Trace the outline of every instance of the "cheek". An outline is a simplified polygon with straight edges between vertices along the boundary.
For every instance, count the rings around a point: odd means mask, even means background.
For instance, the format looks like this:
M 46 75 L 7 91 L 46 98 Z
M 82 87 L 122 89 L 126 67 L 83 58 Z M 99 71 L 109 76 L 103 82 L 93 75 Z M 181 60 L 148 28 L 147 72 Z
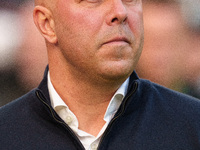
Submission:
M 61 28 L 57 30 L 63 29 L 59 32 L 61 32 L 61 34 L 66 34 L 62 36 L 65 38 L 68 38 L 65 40 L 71 40 L 71 42 L 74 42 L 76 46 L 85 47 L 83 46 L 88 46 L 88 43 L 91 43 L 91 41 L 95 41 L 94 40 L 98 34 L 99 31 L 101 27 L 101 20 L 99 19 L 100 17 L 93 12 L 89 12 L 85 10 L 80 10 L 79 8 L 79 11 L 69 11 L 71 10 L 65 11 L 65 12 L 60 19 L 61 19 L 60 27 L 57 28 Z M 76 44 L 79 43 L 79 45 Z M 94 15 L 91 15 L 92 14 Z M 66 17 L 63 17 L 64 16 Z M 95 16 L 97 17 L 94 17 Z
M 128 21 L 129 25 L 129 26 L 134 34 L 137 36 L 141 35 L 141 33 L 142 35 L 144 31 L 143 22 L 143 14 L 142 7 L 140 6 L 137 7 L 133 9 L 130 9 L 129 14 L 129 23 Z
M 135 37 L 135 41 L 133 45 L 134 49 L 138 52 L 136 52 L 138 59 L 139 59 L 140 56 L 143 48 L 144 40 L 144 31 L 143 22 L 142 13 L 139 13 L 139 14 L 131 16 L 132 18 L 133 19 L 129 20 L 129 25 L 130 29 L 133 33 L 133 34 Z
M 83 35 L 84 35 L 93 31 L 98 30 L 98 29 L 101 25 L 101 22 L 99 18 L 100 18 L 99 13 L 92 9 L 86 9 L 82 7 L 69 6 L 64 9 L 65 10 L 60 10 L 60 12 L 59 16 L 61 16 L 62 23 L 67 25 L 69 30 L 70 29 L 74 30 L 73 34 L 79 32 L 79 34 L 83 33 Z

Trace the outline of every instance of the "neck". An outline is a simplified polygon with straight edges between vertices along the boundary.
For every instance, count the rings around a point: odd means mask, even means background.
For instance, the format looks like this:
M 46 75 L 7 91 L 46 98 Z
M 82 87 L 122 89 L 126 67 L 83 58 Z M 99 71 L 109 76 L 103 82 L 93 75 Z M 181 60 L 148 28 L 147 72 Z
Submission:
M 121 85 L 123 82 L 118 83 L 105 81 L 92 83 L 90 79 L 84 78 L 84 75 L 76 75 L 69 73 L 68 69 L 56 62 L 56 65 L 51 65 L 53 64 L 49 63 L 49 69 L 50 73 L 51 81 L 55 89 L 59 95 L 62 99 L 67 105 L 77 118 L 79 122 L 79 129 L 80 129 L 93 135 L 96 136 L 99 132 L 105 123 L 103 119 L 109 103 L 112 97 L 117 90 Z M 90 126 L 87 125 L 89 124 Z
M 60 49 L 50 46 L 52 45 L 47 45 L 49 50 L 48 51 L 49 69 L 50 73 L 51 81 L 56 91 L 72 112 L 74 113 L 78 120 L 79 124 L 79 129 L 84 131 L 93 135 L 97 135 L 102 128 L 105 123 L 104 118 L 105 113 L 107 109 L 109 103 L 112 97 L 117 90 L 126 79 L 127 77 L 121 76 L 123 77 L 112 76 L 114 77 L 104 75 L 103 77 L 101 73 L 92 72 L 94 71 L 86 68 L 84 70 L 83 68 L 79 69 L 73 65 L 70 61 L 66 60 L 65 56 L 62 53 Z
M 87 84 L 83 81 L 78 79 L 74 80 L 71 78 L 67 78 L 67 76 L 63 76 L 51 69 L 50 70 L 51 82 L 59 95 L 66 104 L 75 115 L 77 118 L 79 122 L 79 129 L 80 129 L 95 136 L 97 136 L 101 129 L 105 123 L 103 119 L 109 103 L 112 97 L 116 91 L 119 87 L 112 88 L 108 87 L 103 87 L 97 85 L 95 86 L 92 84 Z M 90 126 L 87 125 L 89 124 Z
M 97 77 L 94 75 L 88 75 L 87 72 L 81 72 L 76 68 L 75 68 L 69 64 L 65 63 L 66 62 L 64 57 L 60 52 L 60 51 L 56 49 L 57 50 L 51 51 L 50 50 L 48 55 L 49 57 L 49 68 L 51 79 L 51 81 L 54 87 L 58 93 L 67 105 L 70 105 L 70 103 L 77 103 L 84 106 L 84 105 L 89 106 L 102 104 L 109 103 L 109 102 L 113 95 L 125 80 L 127 78 L 113 80 L 113 79 L 110 80 L 99 77 Z

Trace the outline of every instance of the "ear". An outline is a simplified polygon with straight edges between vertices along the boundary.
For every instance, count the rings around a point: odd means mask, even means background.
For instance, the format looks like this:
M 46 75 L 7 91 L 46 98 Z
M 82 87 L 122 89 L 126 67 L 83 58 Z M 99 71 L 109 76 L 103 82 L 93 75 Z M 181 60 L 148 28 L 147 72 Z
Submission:
M 54 21 L 52 17 L 51 11 L 45 7 L 41 6 L 37 6 L 34 8 L 33 15 L 34 22 L 38 29 L 46 40 L 50 43 L 55 44 L 57 43 L 57 37 L 55 31 L 55 26 Z

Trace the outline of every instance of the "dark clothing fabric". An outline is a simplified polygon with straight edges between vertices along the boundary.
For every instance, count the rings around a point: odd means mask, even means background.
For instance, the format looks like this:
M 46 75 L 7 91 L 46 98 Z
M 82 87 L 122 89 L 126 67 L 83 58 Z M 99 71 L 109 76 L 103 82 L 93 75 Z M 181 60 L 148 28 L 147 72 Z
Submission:
M 170 90 L 146 80 L 140 79 L 136 76 L 135 72 L 131 75 L 128 92 L 117 113 L 108 126 L 100 142 L 98 149 L 101 150 L 200 150 L 200 101 L 191 97 Z M 27 94 L 20 98 L 0 108 L 0 149 L 5 150 L 83 150 L 84 148 L 78 139 L 72 131 L 55 112 L 51 106 L 47 86 L 47 70 L 45 76 L 38 88 L 33 90 Z

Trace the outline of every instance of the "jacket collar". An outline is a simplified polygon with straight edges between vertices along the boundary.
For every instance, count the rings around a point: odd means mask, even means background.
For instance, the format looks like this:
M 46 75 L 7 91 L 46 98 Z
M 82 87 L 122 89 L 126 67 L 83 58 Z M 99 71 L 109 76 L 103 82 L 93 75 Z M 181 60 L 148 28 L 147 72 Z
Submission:
M 128 89 L 128 92 L 132 89 L 135 82 L 135 81 L 139 79 L 139 78 L 135 71 L 134 70 L 130 77 Z
M 40 84 L 39 85 L 37 90 L 39 90 L 42 94 L 42 95 L 48 104 L 51 105 L 49 93 L 48 89 L 47 80 L 47 79 L 49 67 L 48 64 L 45 70 L 43 78 Z

